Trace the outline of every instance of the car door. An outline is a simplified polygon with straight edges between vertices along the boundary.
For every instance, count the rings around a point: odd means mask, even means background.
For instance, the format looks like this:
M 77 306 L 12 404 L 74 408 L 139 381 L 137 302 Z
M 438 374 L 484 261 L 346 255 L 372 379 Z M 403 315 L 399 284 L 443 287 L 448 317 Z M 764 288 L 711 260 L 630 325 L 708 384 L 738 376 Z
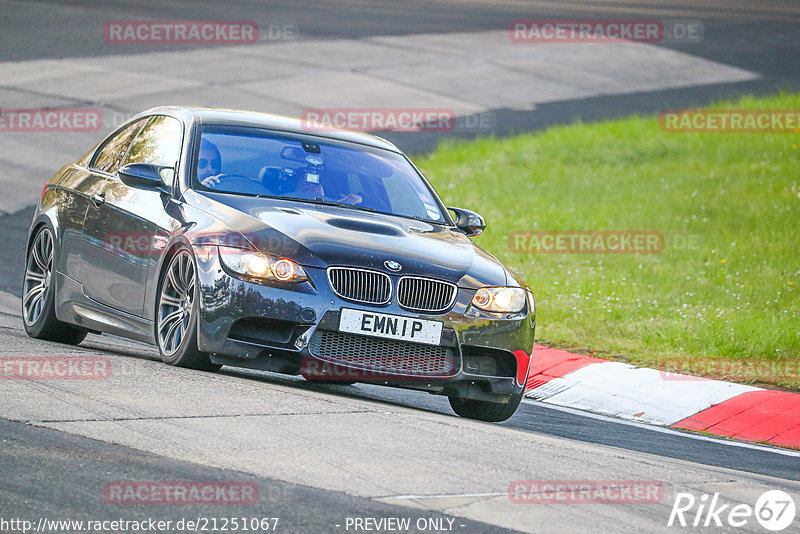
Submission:
M 66 224 L 61 224 L 65 228 L 63 247 L 65 259 L 65 274 L 81 283 L 84 278 L 81 259 L 84 239 L 83 230 L 88 207 L 97 203 L 104 187 L 107 176 L 115 172 L 124 158 L 130 145 L 146 121 L 143 119 L 122 127 L 110 135 L 95 148 L 92 154 L 85 156 L 78 164 L 65 186 L 74 191 L 68 215 L 71 220 Z
M 82 256 L 83 285 L 85 294 L 97 302 L 126 313 L 142 317 L 147 286 L 148 271 L 157 259 L 165 243 L 159 230 L 159 222 L 163 221 L 167 195 L 158 191 L 133 188 L 121 182 L 118 169 L 130 163 L 149 163 L 177 168 L 182 138 L 182 123 L 176 119 L 162 114 L 147 119 L 128 149 L 122 161 L 111 172 L 107 172 L 99 190 L 93 195 L 84 222 Z

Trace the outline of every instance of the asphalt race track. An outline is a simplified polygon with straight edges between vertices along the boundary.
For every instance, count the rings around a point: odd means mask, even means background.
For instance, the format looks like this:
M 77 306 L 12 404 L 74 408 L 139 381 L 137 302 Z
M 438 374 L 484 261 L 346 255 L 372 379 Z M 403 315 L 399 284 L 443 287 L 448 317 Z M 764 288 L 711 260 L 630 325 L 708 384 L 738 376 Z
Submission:
M 15 178 L 0 177 L 6 199 L 0 221 L 0 356 L 81 356 L 101 358 L 111 366 L 108 380 L 0 380 L 0 532 L 23 532 L 19 525 L 2 521 L 78 520 L 189 520 L 234 518 L 279 518 L 275 532 L 505 532 L 664 532 L 692 529 L 666 526 L 679 493 L 719 497 L 720 503 L 753 505 L 766 490 L 785 490 L 800 507 L 800 452 L 742 443 L 598 417 L 528 401 L 504 424 L 488 424 L 456 418 L 444 397 L 364 385 L 345 386 L 312 384 L 298 378 L 227 368 L 213 374 L 169 367 L 160 362 L 156 348 L 111 336 L 91 335 L 77 348 L 27 338 L 19 314 L 24 242 L 37 192 L 57 167 L 38 168 L 29 163 L 51 151 L 78 156 L 91 144 L 66 139 L 61 146 L 25 146 L 0 131 L 0 162 Z M 800 88 L 800 6 L 790 0 L 620 1 L 383 1 L 157 2 L 57 2 L 0 0 L 0 73 L 5 63 L 71 58 L 89 62 L 123 54 L 145 60 L 152 54 L 187 51 L 186 45 L 115 47 L 86 36 L 111 19 L 229 19 L 295 23 L 309 39 L 348 39 L 506 30 L 512 18 L 662 17 L 704 20 L 705 34 L 701 43 L 664 45 L 669 50 L 756 74 L 746 80 L 648 90 L 537 104 L 534 110 L 493 107 L 497 135 L 539 129 L 552 124 L 704 104 L 729 95 Z M 648 481 L 663 489 L 660 498 L 644 503 L 584 504 L 514 502 L 508 492 L 516 481 Z M 253 484 L 258 490 L 255 504 L 125 505 L 106 498 L 107 485 L 127 481 Z M 0 109 L 10 102 L 64 97 L 28 88 L 29 95 L 0 79 Z M 435 146 L 440 134 L 387 135 L 405 149 L 419 152 Z M 753 517 L 743 527 L 724 531 L 765 532 Z M 388 523 L 364 522 L 390 518 L 409 519 L 407 530 Z M 74 532 L 77 528 L 49 526 L 48 532 Z M 106 102 L 86 100 L 87 105 L 105 106 Z M 29 186 L 11 185 L 29 177 Z M 697 506 L 685 515 L 693 522 Z

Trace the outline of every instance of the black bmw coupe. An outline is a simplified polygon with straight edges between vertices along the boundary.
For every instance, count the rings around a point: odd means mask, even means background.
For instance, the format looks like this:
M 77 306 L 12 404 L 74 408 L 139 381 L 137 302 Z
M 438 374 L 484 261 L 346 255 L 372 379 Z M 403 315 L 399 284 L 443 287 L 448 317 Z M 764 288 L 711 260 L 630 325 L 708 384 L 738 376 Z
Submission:
M 75 162 L 65 166 L 45 186 L 33 218 L 28 239 L 22 310 L 26 332 L 35 338 L 77 344 L 90 332 L 115 334 L 156 344 L 166 364 L 213 371 L 224 365 L 303 375 L 308 380 L 376 383 L 446 395 L 458 415 L 488 421 L 509 419 L 520 403 L 530 367 L 535 325 L 534 297 L 524 282 L 469 239 L 484 230 L 484 219 L 469 210 L 446 207 L 417 168 L 392 144 L 380 138 L 266 114 L 209 108 L 159 107 L 137 114 Z

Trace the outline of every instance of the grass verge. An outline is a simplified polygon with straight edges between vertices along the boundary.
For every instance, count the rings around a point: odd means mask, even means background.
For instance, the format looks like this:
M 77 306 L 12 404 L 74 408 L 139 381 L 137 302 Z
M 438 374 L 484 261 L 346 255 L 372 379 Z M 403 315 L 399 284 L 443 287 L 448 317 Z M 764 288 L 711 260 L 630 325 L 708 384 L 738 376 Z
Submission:
M 488 220 L 487 231 L 475 241 L 528 280 L 537 298 L 537 339 L 542 344 L 679 372 L 800 391 L 800 166 L 800 133 L 669 133 L 662 129 L 657 118 L 635 116 L 620 120 L 565 126 L 505 139 L 486 138 L 470 142 L 443 142 L 433 154 L 415 160 L 448 204 L 477 210 Z M 655 231 L 664 238 L 661 252 L 644 254 L 540 253 L 514 232 L 591 231 Z M 800 93 L 720 103 L 713 108 L 800 110 Z

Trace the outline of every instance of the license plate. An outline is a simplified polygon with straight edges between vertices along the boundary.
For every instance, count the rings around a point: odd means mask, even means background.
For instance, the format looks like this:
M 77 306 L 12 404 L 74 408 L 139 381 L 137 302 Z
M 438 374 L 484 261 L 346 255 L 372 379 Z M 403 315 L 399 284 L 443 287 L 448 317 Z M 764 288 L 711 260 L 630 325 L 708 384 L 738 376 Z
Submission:
M 442 322 L 426 320 L 359 310 L 343 308 L 340 315 L 339 331 L 345 332 L 433 345 L 439 345 L 441 340 Z

